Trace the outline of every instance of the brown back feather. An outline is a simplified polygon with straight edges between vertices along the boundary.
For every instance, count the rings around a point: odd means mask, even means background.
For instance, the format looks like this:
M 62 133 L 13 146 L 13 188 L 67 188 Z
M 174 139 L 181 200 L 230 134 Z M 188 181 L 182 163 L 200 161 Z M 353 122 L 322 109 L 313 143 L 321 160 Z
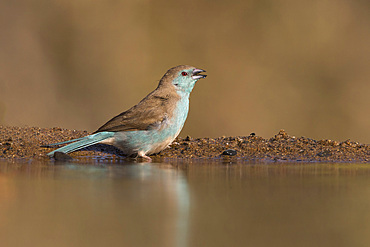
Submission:
M 103 125 L 96 131 L 94 133 L 106 131 L 118 132 L 119 131 L 128 131 L 147 130 L 155 127 L 167 118 L 171 118 L 177 103 L 180 98 L 172 84 L 173 79 L 175 79 L 178 74 L 178 72 L 184 69 L 195 68 L 193 67 L 184 65 L 180 65 L 169 70 L 167 72 L 161 79 L 157 88 L 137 104 L 128 110 L 116 116 Z

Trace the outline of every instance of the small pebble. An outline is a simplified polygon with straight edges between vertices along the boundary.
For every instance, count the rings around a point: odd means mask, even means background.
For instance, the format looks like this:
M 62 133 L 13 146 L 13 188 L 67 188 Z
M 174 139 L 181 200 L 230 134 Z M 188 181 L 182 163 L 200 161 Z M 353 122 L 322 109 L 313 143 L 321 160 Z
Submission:
M 229 149 L 224 151 L 223 152 L 221 155 L 235 156 L 237 153 L 237 151 L 233 149 Z
M 57 161 L 69 161 L 74 159 L 70 156 L 62 152 L 55 152 L 54 155 L 54 159 Z
M 183 140 L 187 141 L 191 141 L 191 137 L 189 136 L 188 136 Z

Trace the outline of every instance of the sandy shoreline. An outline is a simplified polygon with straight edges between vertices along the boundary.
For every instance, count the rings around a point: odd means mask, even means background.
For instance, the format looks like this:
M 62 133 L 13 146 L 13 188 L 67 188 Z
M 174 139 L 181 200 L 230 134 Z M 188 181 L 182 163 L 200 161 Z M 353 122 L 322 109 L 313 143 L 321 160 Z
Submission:
M 159 154 L 150 156 L 155 161 L 187 159 L 195 160 L 199 159 L 214 160 L 241 161 L 252 162 L 276 161 L 280 162 L 370 162 L 370 146 L 366 144 L 362 144 L 352 141 L 347 141 L 341 142 L 330 140 L 315 140 L 308 138 L 291 136 L 282 130 L 273 137 L 266 139 L 255 135 L 232 137 L 206 138 L 177 138 L 173 143 L 170 148 L 164 150 Z M 52 128 L 0 126 L 0 160 L 11 161 L 34 161 L 49 160 L 46 154 L 55 148 L 46 148 L 40 146 L 81 137 L 87 135 L 88 131 L 70 130 L 56 127 Z M 113 147 L 105 145 L 95 145 L 87 150 L 75 152 L 69 155 L 76 160 L 100 159 L 113 161 L 120 160 L 125 158 L 121 152 Z

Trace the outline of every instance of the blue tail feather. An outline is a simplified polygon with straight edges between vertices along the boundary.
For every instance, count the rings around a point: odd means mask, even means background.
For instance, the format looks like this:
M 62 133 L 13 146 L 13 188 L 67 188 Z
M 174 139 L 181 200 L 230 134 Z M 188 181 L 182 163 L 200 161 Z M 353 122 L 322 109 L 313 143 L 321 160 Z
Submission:
M 51 146 L 55 146 L 69 143 L 78 141 L 86 138 L 86 136 L 84 137 L 78 138 L 67 141 L 55 143 L 45 145 L 46 147 Z
M 69 153 L 98 143 L 113 136 L 115 132 L 100 132 L 95 134 L 80 138 L 64 142 L 56 143 L 50 145 L 56 145 L 73 142 L 73 143 L 69 144 L 65 146 L 55 150 L 47 154 L 47 155 L 51 157 L 53 156 L 55 152 Z

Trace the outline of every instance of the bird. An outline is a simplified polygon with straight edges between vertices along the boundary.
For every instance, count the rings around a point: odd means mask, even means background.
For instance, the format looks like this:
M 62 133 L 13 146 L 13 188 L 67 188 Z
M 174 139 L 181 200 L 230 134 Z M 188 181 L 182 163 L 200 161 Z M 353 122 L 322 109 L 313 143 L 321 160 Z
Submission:
M 183 127 L 187 117 L 189 109 L 189 97 L 197 81 L 206 77 L 205 70 L 187 65 L 179 65 L 168 70 L 161 79 L 156 89 L 150 93 L 136 105 L 114 117 L 91 134 L 83 137 L 67 141 L 50 144 L 47 146 L 52 146 L 69 144 L 48 153 L 47 156 L 54 157 L 55 153 L 60 152 L 65 154 L 85 148 L 98 143 L 112 145 L 123 151 L 124 154 L 131 157 L 142 158 L 150 162 L 151 160 L 149 155 L 158 153 L 168 147 L 179 134 Z

